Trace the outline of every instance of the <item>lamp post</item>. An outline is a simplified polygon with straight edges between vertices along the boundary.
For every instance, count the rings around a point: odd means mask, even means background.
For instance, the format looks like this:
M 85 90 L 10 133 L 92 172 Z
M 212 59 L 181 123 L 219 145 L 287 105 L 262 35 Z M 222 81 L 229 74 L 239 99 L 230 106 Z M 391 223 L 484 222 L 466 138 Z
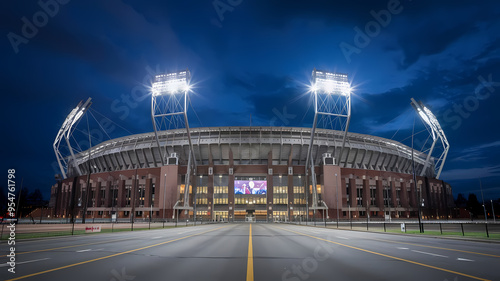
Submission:
M 163 221 L 165 221 L 165 212 L 166 196 L 166 179 L 167 175 L 165 172 L 164 181 L 164 187 L 163 196 L 164 194 L 163 199 Z
M 484 210 L 485 221 L 487 224 L 487 214 L 485 206 L 484 198 L 483 194 L 482 185 L 481 179 L 478 181 L 480 182 L 480 186 L 482 201 L 483 210 Z
M 149 230 L 150 228 L 152 218 L 153 210 L 152 211 L 153 207 L 153 205 L 151 202 L 150 209 L 149 224 Z
M 338 195 L 339 195 L 338 178 L 336 173 L 335 175 L 336 179 L 337 193 L 336 195 L 337 199 L 336 197 L 337 211 L 337 230 L 339 226 L 339 200 Z
M 494 206 L 492 201 L 490 198 L 490 202 L 492 207 L 493 221 L 495 223 L 496 223 L 496 219 L 495 215 Z
M 416 174 L 415 167 L 413 142 L 414 140 L 414 134 L 415 120 L 414 118 L 412 133 L 412 148 L 411 152 L 412 166 L 413 176 L 414 188 L 417 194 L 418 215 L 419 228 L 419 232 L 422 233 L 423 233 L 422 225 L 421 220 L 421 204 L 420 193 L 417 187 L 418 187 L 418 185 L 416 179 Z

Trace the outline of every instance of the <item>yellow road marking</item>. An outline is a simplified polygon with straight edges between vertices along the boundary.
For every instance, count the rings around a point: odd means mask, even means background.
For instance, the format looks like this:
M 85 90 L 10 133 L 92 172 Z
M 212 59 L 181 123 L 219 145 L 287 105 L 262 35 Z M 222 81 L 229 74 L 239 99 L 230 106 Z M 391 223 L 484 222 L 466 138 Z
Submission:
M 246 281 L 254 281 L 253 259 L 253 255 L 252 236 L 252 224 L 250 224 L 249 237 L 248 255 L 247 264 L 247 274 Z
M 410 245 L 422 247 L 432 248 L 436 249 L 440 249 L 444 250 L 460 252 L 474 254 L 487 256 L 500 258 L 500 256 L 498 255 L 489 254 L 476 252 L 460 250 L 456 249 L 447 248 L 431 246 L 417 244 L 404 242 L 391 241 L 382 239 L 370 238 L 372 240 L 387 242 L 394 243 Z
M 181 240 L 185 239 L 190 237 L 197 236 L 223 228 L 228 226 L 225 226 L 203 232 L 202 233 L 194 234 L 179 238 L 159 243 L 152 245 L 139 248 L 110 255 L 94 259 L 89 260 L 68 265 L 39 272 L 22 276 L 15 278 L 7 280 L 5 281 L 13 281 L 27 278 L 47 273 L 64 269 L 68 268 L 101 260 L 130 253 L 150 248 L 162 245 Z
M 340 243 L 317 237 L 287 229 L 279 227 L 276 227 L 293 233 L 294 233 L 312 238 L 323 241 L 353 249 L 385 257 L 409 263 L 442 271 L 448 272 L 450 273 L 459 275 L 478 280 L 486 281 L 490 281 L 490 280 L 458 272 L 438 267 L 409 260 L 401 258 L 380 253 L 348 245 Z
M 37 250 L 32 251 L 28 251 L 24 252 L 16 253 L 16 255 L 32 253 L 49 251 L 63 249 L 77 247 L 83 246 L 100 244 L 112 242 L 123 241 L 127 240 L 131 240 L 133 238 L 125 238 L 127 239 L 122 239 L 110 240 L 98 242 L 83 244 L 67 246 L 53 248 Z M 2 255 L 1 257 L 5 257 L 8 255 Z

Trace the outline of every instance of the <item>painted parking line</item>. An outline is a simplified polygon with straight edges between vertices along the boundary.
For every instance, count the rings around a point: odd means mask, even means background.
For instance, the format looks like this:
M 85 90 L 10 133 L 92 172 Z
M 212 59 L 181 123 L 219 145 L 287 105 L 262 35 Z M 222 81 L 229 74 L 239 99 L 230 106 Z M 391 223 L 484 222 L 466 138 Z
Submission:
M 21 262 L 16 262 L 16 265 L 30 263 L 40 261 L 47 260 L 51 258 L 43 258 L 41 259 L 34 260 Z M 0 268 L 1 267 L 9 266 L 9 264 L 7 263 L 3 264 L 0 264 Z
M 415 250 L 410 250 L 413 252 L 424 254 L 433 256 L 440 257 L 448 258 L 448 256 L 441 255 L 433 253 L 426 252 Z
M 84 250 L 83 250 L 75 251 L 79 253 L 84 252 L 91 251 L 91 249 L 86 249 Z
M 460 252 L 465 253 L 480 255 L 494 257 L 500 258 L 500 255 L 496 255 L 483 253 L 470 251 L 461 250 L 448 248 L 440 247 L 430 246 L 419 244 L 405 242 L 401 242 L 388 240 L 372 238 L 368 238 L 371 240 L 386 242 L 393 243 L 401 244 L 410 245 L 421 247 L 431 248 L 436 249 L 452 251 Z
M 66 246 L 53 248 L 45 249 L 30 251 L 16 253 L 16 255 L 17 255 L 42 252 L 49 251 L 64 249 L 78 247 L 92 245 L 107 243 L 114 242 L 130 240 L 132 240 L 135 238 L 128 238 L 124 239 L 120 239 L 103 241 L 98 242 L 90 243 L 75 245 Z M 2 255 L 4 256 L 0 256 L 1 257 L 5 257 L 8 255 Z
M 135 252 L 142 250 L 151 248 L 177 241 L 179 241 L 191 237 L 197 236 L 218 230 L 228 226 L 224 226 L 214 229 L 213 229 L 199 233 L 186 236 L 171 240 L 151 245 L 135 249 L 117 253 L 110 255 L 102 257 L 71 264 L 64 266 L 51 269 L 30 274 L 6 280 L 6 281 L 10 281 L 19 280 L 48 273 L 85 264 L 102 260 L 122 255 Z
M 315 239 L 331 243 L 337 245 L 353 249 L 372 254 L 389 258 L 401 261 L 420 266 L 434 269 L 466 277 L 471 278 L 476 280 L 489 281 L 489 279 L 482 278 L 459 272 L 439 267 L 410 260 L 397 257 L 381 253 L 352 246 L 336 242 L 321 238 L 313 236 L 303 233 L 276 226 L 278 228 L 283 230 L 301 235 Z

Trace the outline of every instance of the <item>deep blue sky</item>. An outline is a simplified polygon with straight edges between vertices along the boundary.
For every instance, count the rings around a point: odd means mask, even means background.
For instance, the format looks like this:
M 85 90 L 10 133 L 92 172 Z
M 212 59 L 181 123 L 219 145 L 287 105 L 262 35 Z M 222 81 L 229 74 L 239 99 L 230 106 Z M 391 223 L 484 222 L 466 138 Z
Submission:
M 264 1 L 237 0 L 171 1 L 63 1 L 46 19 L 37 1 L 7 1 L 1 2 L 1 85 L 2 89 L 1 116 L 1 171 L 15 167 L 18 175 L 30 189 L 41 188 L 47 197 L 53 182 L 55 157 L 51 145 L 68 112 L 82 99 L 93 97 L 93 108 L 122 126 L 107 132 L 113 138 L 129 134 L 153 131 L 150 116 L 150 97 L 143 91 L 152 73 L 190 68 L 196 87 L 192 102 L 197 115 L 190 109 L 189 117 L 192 127 L 205 126 L 249 125 L 251 113 L 253 126 L 311 126 L 311 99 L 306 92 L 313 67 L 347 73 L 355 88 L 352 108 L 353 114 L 350 131 L 386 137 L 408 144 L 415 114 L 409 104 L 411 96 L 429 105 L 439 118 L 451 144 L 451 149 L 441 178 L 453 184 L 454 194 L 474 192 L 478 194 L 481 177 L 486 198 L 500 198 L 500 142 L 498 105 L 500 100 L 500 5 L 494 1 L 419 1 L 341 1 Z M 23 17 L 33 24 L 34 17 L 40 26 L 36 32 L 25 27 L 28 38 L 23 37 Z M 357 31 L 367 28 L 372 32 L 368 40 L 355 42 Z M 390 20 L 382 15 L 383 25 L 373 25 L 374 14 L 385 15 L 389 5 L 392 12 Z M 425 143 L 427 136 L 423 132 L 416 137 L 416 144 Z M 353 53 L 345 55 L 340 47 L 349 45 Z M 417 117 L 416 132 L 425 128 Z M 95 141 L 109 139 L 95 134 Z M 99 129 L 91 117 L 90 127 Z M 86 120 L 77 127 L 86 130 Z M 86 139 L 82 133 L 75 138 Z

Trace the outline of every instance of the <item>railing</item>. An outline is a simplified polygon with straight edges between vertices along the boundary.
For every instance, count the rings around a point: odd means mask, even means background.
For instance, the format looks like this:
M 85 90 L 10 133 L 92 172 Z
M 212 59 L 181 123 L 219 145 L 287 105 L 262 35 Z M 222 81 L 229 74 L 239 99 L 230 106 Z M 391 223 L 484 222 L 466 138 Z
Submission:
M 500 239 L 500 223 L 487 222 L 483 221 L 462 221 L 458 220 L 454 221 L 424 221 L 421 223 L 422 227 L 422 231 L 420 231 L 420 226 L 417 220 L 393 220 L 391 221 L 370 221 L 354 220 L 356 221 L 342 220 L 338 221 L 334 220 L 320 220 L 304 222 L 294 221 L 289 223 L 329 228 L 376 232 L 404 233 L 411 234 L 420 234 L 442 236 L 458 236 L 474 238 L 483 238 Z
M 150 222 L 149 219 L 135 219 L 132 223 L 130 219 L 122 218 L 113 221 L 109 218 L 87 219 L 85 224 L 82 223 L 82 219 L 76 219 L 74 224 L 67 219 L 43 219 L 41 224 L 39 220 L 23 219 L 19 220 L 15 226 L 15 238 L 17 239 L 72 235 L 88 234 L 87 228 L 98 226 L 101 233 L 110 232 L 115 232 L 167 228 L 191 226 L 203 224 L 216 223 L 218 222 L 203 220 L 199 219 L 195 221 L 188 219 L 171 220 L 153 219 Z M 3 221 L 0 226 L 0 239 L 8 239 L 10 235 L 10 230 L 9 226 L 11 221 Z

